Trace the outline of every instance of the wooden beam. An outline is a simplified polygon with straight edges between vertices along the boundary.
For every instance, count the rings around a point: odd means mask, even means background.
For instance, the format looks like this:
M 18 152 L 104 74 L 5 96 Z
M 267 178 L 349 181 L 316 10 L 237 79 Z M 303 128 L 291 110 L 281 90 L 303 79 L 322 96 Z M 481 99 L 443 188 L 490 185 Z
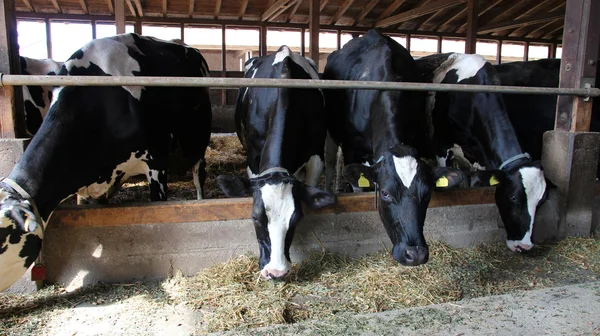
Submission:
M 267 54 L 267 26 L 263 24 L 263 25 L 260 26 L 259 35 L 259 55 L 262 56 L 266 56 Z
M 134 0 L 134 3 L 138 13 L 140 17 L 143 17 L 144 15 L 142 5 L 140 0 Z M 193 2 L 193 0 L 189 1 L 192 2 Z
M 525 43 L 524 46 L 524 50 L 523 61 L 528 61 L 529 59 L 529 49 L 530 45 L 529 43 Z
M 497 6 L 499 4 L 505 0 L 494 0 L 496 1 L 492 1 L 484 6 L 483 8 L 480 8 L 478 15 L 478 22 L 480 25 L 479 17 L 486 13 L 490 10 Z M 467 22 L 466 22 L 460 26 L 457 31 L 457 32 L 461 32 L 462 30 L 466 28 L 467 24 Z
M 579 0 L 568 0 L 565 16 L 565 22 L 559 88 L 584 88 L 586 84 L 594 88 L 596 79 L 596 71 L 598 60 L 598 47 L 600 43 L 600 5 L 599 1 Z M 560 131 L 581 132 L 589 132 L 594 98 L 587 101 L 583 97 L 569 96 L 558 96 L 557 104 L 556 123 L 555 129 Z
M 162 0 L 162 16 L 165 17 L 166 17 L 168 4 L 167 1 L 168 0 Z
M 536 5 L 534 2 L 534 5 L 528 9 L 522 12 L 517 16 L 512 19 L 516 20 L 523 19 L 529 15 L 539 11 L 541 9 L 552 1 L 557 1 L 555 0 L 545 0 L 543 1 L 539 1 Z
M 547 21 L 551 20 L 555 20 L 564 17 L 565 13 L 561 11 L 555 12 L 543 14 L 526 18 L 519 20 L 511 20 L 504 22 L 493 24 L 487 25 L 478 29 L 478 33 L 484 34 L 515 28 Z
M 281 8 L 268 19 L 267 21 L 272 21 L 281 15 L 291 7 L 297 3 L 299 1 L 297 0 L 291 0 L 290 2 Z M 286 19 L 287 21 L 287 18 Z
M 238 13 L 238 20 L 242 20 L 245 14 L 249 0 L 242 0 L 240 3 L 240 9 Z
M 377 21 L 375 24 L 375 28 L 384 27 L 396 24 L 410 20 L 445 8 L 452 7 L 465 2 L 467 0 L 438 0 L 427 5 L 419 7 L 391 17 Z
M 121 226 L 147 224 L 167 224 L 178 223 L 250 219 L 252 210 L 253 202 L 252 198 L 237 198 L 233 199 L 216 199 L 197 201 L 177 201 L 142 203 L 129 205 L 88 206 L 60 205 L 49 219 L 48 227 L 55 228 L 61 228 Z M 428 207 L 431 208 L 464 205 L 494 204 L 495 188 L 477 188 L 475 189 L 459 189 L 454 191 L 440 192 L 434 192 Z M 337 214 L 357 212 L 376 212 L 373 192 L 339 194 L 335 205 L 318 210 L 313 210 L 307 207 L 303 208 L 306 214 Z
M 0 73 L 9 74 L 20 74 L 20 70 L 19 49 L 17 33 L 17 24 L 14 12 L 14 0 L 2 0 L 0 3 Z M 21 86 L 2 86 L 0 89 L 0 134 L 1 138 L 19 138 L 25 136 L 25 117 L 23 107 L 23 98 Z
M 346 0 L 340 7 L 336 13 L 335 13 L 330 22 L 331 25 L 332 23 L 334 26 L 345 13 L 350 7 L 354 2 L 354 0 Z
M 295 5 L 293 7 L 288 15 L 288 16 L 285 21 L 286 22 L 290 22 L 292 18 L 296 13 L 302 2 L 302 0 L 297 0 Z
M 276 13 L 282 8 L 286 6 L 291 0 L 278 0 L 263 12 L 261 16 L 261 21 L 266 21 L 270 19 Z
M 443 38 L 441 37 L 437 37 L 437 52 L 438 54 L 442 53 L 442 46 Z
M 110 14 L 113 15 L 114 13 L 113 0 L 107 0 L 107 3 Z M 51 0 L 54 2 L 52 3 L 56 2 L 56 0 Z M 55 7 L 59 5 L 57 4 L 56 4 Z M 59 12 L 62 12 L 60 9 Z M 58 8 L 60 8 L 59 6 Z
M 214 19 L 218 19 L 219 16 L 221 11 L 222 1 L 223 0 L 217 0 L 215 5 L 214 14 Z
M 84 13 L 85 14 L 89 14 L 89 11 L 88 6 L 85 0 L 79 0 L 81 6 Z
M 548 58 L 556 58 L 557 45 L 556 43 L 552 43 L 549 47 L 548 52 Z
M 320 20 L 320 5 L 319 0 L 310 0 L 309 11 L 309 26 L 310 34 L 309 41 L 310 39 L 309 53 L 309 57 L 312 58 L 316 65 L 317 71 L 319 68 L 319 42 Z
M 141 35 L 142 35 L 142 21 L 140 20 L 136 20 L 134 24 L 134 33 Z
M 51 30 L 50 19 L 45 19 L 44 22 L 45 22 L 46 34 L 46 40 L 47 56 L 48 58 L 52 58 L 52 49 Z
M 301 54 L 304 58 L 305 56 L 305 33 L 306 31 L 303 27 L 301 30 L 301 42 L 300 44 Z
M 34 12 L 35 12 L 35 10 L 33 6 L 32 5 L 29 0 L 22 0 L 25 5 L 28 9 L 29 11 Z
M 552 36 L 556 33 L 562 31 L 564 27 L 564 25 L 561 25 L 557 27 L 546 33 L 545 33 L 544 37 L 548 37 Z
M 444 12 L 444 10 L 440 10 L 436 12 L 435 12 L 419 22 L 413 29 L 418 31 L 418 30 L 425 25 L 429 23 L 434 19 L 439 16 Z
M 536 28 L 525 33 L 524 36 L 531 36 L 541 32 L 542 31 L 546 28 L 562 20 L 558 19 L 556 19 L 547 22 L 537 27 Z
M 126 0 L 126 3 L 132 16 L 135 17 L 137 17 L 136 10 L 135 12 L 135 8 L 132 3 L 131 0 Z
M 354 20 L 350 25 L 358 24 L 362 23 L 364 19 L 380 1 L 381 0 L 371 0 L 367 5 Z
M 502 52 L 502 44 L 503 44 L 502 40 L 499 40 L 497 46 L 496 62 L 497 64 L 501 64 Z
M 391 5 L 387 7 L 385 11 L 377 18 L 377 21 L 388 18 L 389 17 L 407 0 L 395 0 Z
M 448 24 L 464 14 L 467 10 L 467 6 L 460 8 L 462 7 L 455 8 L 451 11 L 448 14 L 448 15 L 439 21 L 438 25 L 433 28 L 433 31 L 438 31 Z
M 117 34 L 124 34 L 125 32 L 125 7 L 124 0 L 115 0 L 115 19 L 117 31 Z
M 479 0 L 468 0 L 467 7 L 467 29 L 465 49 L 465 54 L 475 54 L 476 52 L 477 35 L 478 21 L 478 6 Z
M 328 0 L 321 0 L 320 2 L 319 11 L 322 11 L 324 9 L 328 2 Z

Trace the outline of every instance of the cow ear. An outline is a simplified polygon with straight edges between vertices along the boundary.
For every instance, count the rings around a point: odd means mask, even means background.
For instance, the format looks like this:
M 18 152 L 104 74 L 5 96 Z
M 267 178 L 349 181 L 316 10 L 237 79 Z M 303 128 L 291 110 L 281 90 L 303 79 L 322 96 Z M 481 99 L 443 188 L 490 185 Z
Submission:
M 461 185 L 466 181 L 468 177 L 462 170 L 454 168 L 444 167 L 433 167 L 433 173 L 435 184 L 436 189 L 441 190 L 448 190 Z
M 301 183 L 300 186 L 300 194 L 302 201 L 314 209 L 318 209 L 332 205 L 336 203 L 336 196 L 331 193 L 322 190 L 318 188 L 314 187 Z
M 360 164 L 352 164 L 344 166 L 343 173 L 344 178 L 355 188 L 368 188 L 372 186 L 375 182 L 375 173 L 372 167 L 370 167 Z
M 505 173 L 500 170 L 494 170 L 490 171 L 484 170 L 478 170 L 471 175 L 471 187 L 481 187 L 496 186 L 500 185 L 505 178 Z
M 217 178 L 217 183 L 219 187 L 227 197 L 245 197 L 251 195 L 251 186 L 248 178 L 242 177 L 238 177 L 226 175 L 219 175 Z

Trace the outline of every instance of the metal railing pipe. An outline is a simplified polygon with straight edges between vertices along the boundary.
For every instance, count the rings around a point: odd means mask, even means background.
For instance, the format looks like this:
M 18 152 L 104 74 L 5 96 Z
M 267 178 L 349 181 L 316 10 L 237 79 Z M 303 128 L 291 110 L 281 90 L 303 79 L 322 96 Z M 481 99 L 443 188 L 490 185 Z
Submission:
M 315 88 L 336 89 L 359 89 L 390 90 L 460 92 L 492 92 L 510 94 L 568 95 L 587 97 L 600 97 L 600 88 L 551 88 L 486 85 L 442 84 L 406 82 L 349 81 L 324 80 L 243 78 L 199 77 L 154 77 L 132 76 L 48 76 L 0 74 L 0 85 L 39 85 L 62 86 L 155 86 L 188 87 L 230 88 L 251 87 Z

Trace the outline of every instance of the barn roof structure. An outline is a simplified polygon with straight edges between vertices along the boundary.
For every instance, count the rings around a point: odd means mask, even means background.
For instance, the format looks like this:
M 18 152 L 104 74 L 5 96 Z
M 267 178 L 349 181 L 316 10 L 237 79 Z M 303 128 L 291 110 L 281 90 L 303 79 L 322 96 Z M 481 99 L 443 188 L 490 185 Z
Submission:
M 464 0 L 320 0 L 320 29 L 362 30 L 374 27 L 405 33 L 454 37 L 465 37 L 467 31 L 468 1 Z M 127 20 L 141 20 L 147 22 L 167 22 L 207 24 L 213 23 L 226 24 L 270 25 L 284 27 L 304 27 L 308 25 L 310 0 L 125 0 L 125 9 Z M 493 39 L 522 40 L 557 42 L 562 39 L 566 0 L 478 0 L 478 38 L 488 37 Z M 17 18 L 82 19 L 98 20 L 114 18 L 115 8 L 114 0 L 15 0 L 15 6 Z

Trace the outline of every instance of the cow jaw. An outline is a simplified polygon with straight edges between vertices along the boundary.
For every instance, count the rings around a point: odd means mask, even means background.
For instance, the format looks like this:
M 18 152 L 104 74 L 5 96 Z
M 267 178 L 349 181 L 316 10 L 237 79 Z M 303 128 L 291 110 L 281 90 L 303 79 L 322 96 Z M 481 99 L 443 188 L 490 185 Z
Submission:
M 519 169 L 527 200 L 527 208 L 530 219 L 529 228 L 521 240 L 507 240 L 507 246 L 513 251 L 519 252 L 523 250 L 530 250 L 533 246 L 531 239 L 537 206 L 544 194 L 546 187 L 545 177 L 542 170 L 536 167 L 524 167 Z
M 285 256 L 285 239 L 290 225 L 290 221 L 295 210 L 295 204 L 293 196 L 293 184 L 280 182 L 276 184 L 266 184 L 260 188 L 265 211 L 268 221 L 268 230 L 271 246 L 269 263 L 261 270 L 261 274 L 266 278 L 277 277 L 283 277 L 291 268 L 291 264 Z

